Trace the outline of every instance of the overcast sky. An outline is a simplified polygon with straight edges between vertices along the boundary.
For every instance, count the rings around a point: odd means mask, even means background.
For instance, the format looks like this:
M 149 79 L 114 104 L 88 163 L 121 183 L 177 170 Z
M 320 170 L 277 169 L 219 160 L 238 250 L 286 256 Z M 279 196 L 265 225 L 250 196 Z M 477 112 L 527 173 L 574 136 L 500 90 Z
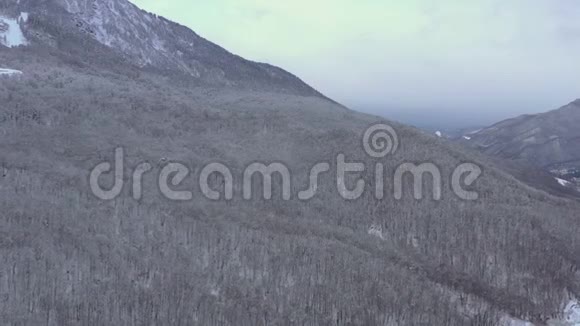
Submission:
M 538 112 L 554 109 L 580 97 L 580 0 L 288 0 L 131 0 L 138 6 L 190 27 L 200 35 L 248 59 L 274 64 L 291 71 L 322 92 L 354 109 L 379 114 L 410 123 L 421 124 L 430 119 L 441 124 L 459 122 L 466 125 L 485 124 L 517 114 Z

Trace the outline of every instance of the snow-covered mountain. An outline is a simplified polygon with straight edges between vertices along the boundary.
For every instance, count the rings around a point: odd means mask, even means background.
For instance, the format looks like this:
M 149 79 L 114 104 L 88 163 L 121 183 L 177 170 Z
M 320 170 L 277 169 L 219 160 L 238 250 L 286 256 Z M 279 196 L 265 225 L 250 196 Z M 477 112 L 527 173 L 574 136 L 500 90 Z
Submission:
M 0 0 L 0 15 L 19 24 L 6 23 L 3 36 L 20 31 L 27 43 L 0 47 L 0 72 L 21 77 L 0 78 L 0 325 L 89 325 L 329 325 L 340 326 L 391 325 L 545 325 L 552 320 L 573 321 L 576 316 L 576 298 L 580 297 L 580 235 L 579 203 L 534 190 L 498 169 L 488 158 L 413 128 L 339 107 L 284 70 L 242 59 L 207 41 L 186 28 L 142 11 L 125 0 Z M 207 201 L 196 184 L 199 168 L 218 161 L 230 168 L 237 183 L 251 162 L 280 162 L 292 169 L 291 189 L 298 191 L 309 185 L 312 167 L 321 162 L 332 162 L 343 153 L 349 161 L 363 163 L 365 172 L 347 178 L 352 186 L 363 180 L 368 189 L 359 200 L 346 200 L 338 194 L 336 173 L 321 174 L 315 198 L 308 201 L 277 196 L 280 184 L 273 179 L 273 200 L 244 200 L 237 186 L 233 200 Z M 415 200 L 411 193 L 416 186 L 411 175 L 403 179 L 405 197 L 395 200 L 393 183 L 384 183 L 384 199 L 374 196 L 381 165 L 389 175 L 407 162 L 431 162 L 441 168 L 441 177 L 425 182 L 425 195 L 438 178 L 444 186 L 455 177 L 454 169 L 467 161 L 479 165 L 485 173 L 469 187 L 480 195 L 477 201 L 463 201 L 447 185 L 440 188 L 442 200 Z M 90 192 L 90 170 L 111 160 L 119 145 L 125 149 L 124 169 L 128 174 L 120 198 L 101 202 Z M 392 125 L 401 141 L 395 154 L 380 161 L 366 154 L 360 137 L 371 125 Z M 163 197 L 158 177 L 167 162 L 182 162 L 195 170 L 174 189 L 193 190 L 192 200 L 178 203 Z M 160 162 L 143 177 L 143 198 L 134 201 L 135 189 L 129 183 L 139 162 Z M 216 191 L 223 189 L 222 177 L 211 175 L 207 180 Z M 103 174 L 104 187 L 112 180 Z
M 469 133 L 465 133 L 457 140 L 465 145 L 476 149 L 486 154 L 506 160 L 513 160 L 518 168 L 511 168 L 511 173 L 518 177 L 524 175 L 523 181 L 543 189 L 566 189 L 577 195 L 580 190 L 580 127 L 580 100 L 577 100 L 559 109 L 540 114 L 530 115 L 525 115 L 502 121 L 491 126 Z M 551 179 L 544 176 L 552 174 Z M 528 166 L 533 169 L 528 172 Z
M 503 121 L 491 126 L 465 136 L 470 139 L 463 138 L 463 142 L 488 154 L 502 158 L 523 161 L 538 167 L 552 169 L 561 166 L 580 166 L 580 100 L 577 100 L 559 109 L 538 115 L 526 115 Z
M 11 47 L 28 43 L 48 45 L 65 50 L 82 42 L 86 48 L 92 40 L 118 54 L 122 54 L 128 61 L 141 68 L 147 67 L 167 72 L 172 75 L 179 74 L 190 77 L 203 84 L 238 86 L 248 88 L 270 89 L 298 94 L 320 96 L 320 94 L 295 76 L 277 67 L 262 63 L 253 62 L 240 57 L 203 38 L 188 28 L 151 13 L 145 12 L 126 0 L 4 0 L 0 8 L 0 36 L 3 45 Z M 93 52 L 101 51 L 97 48 Z

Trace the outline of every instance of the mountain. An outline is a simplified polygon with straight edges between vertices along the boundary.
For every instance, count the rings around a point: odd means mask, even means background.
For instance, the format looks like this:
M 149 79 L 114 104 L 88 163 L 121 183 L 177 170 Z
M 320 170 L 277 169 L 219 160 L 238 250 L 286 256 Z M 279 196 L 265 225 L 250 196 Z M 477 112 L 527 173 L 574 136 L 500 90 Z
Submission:
M 580 289 L 580 223 L 580 202 L 556 197 L 527 186 L 501 170 L 486 157 L 410 127 L 348 109 L 328 99 L 283 70 L 255 63 L 231 55 L 182 27 L 139 10 L 125 0 L 90 2 L 79 0 L 19 1 L 1 2 L 0 15 L 13 20 L 28 12 L 28 19 L 17 22 L 27 43 L 0 49 L 0 69 L 22 72 L 0 77 L 0 319 L 3 325 L 516 325 L 576 322 Z M 273 175 L 273 198 L 244 198 L 241 183 L 249 167 L 258 162 L 284 164 L 291 173 L 288 199 L 279 177 Z M 123 148 L 122 191 L 115 199 L 102 200 L 92 191 L 91 172 L 107 161 L 112 166 L 118 148 Z M 441 201 L 434 190 L 438 178 L 425 178 L 423 200 L 413 198 L 414 181 L 409 175 L 402 179 L 403 195 L 395 200 L 394 172 L 407 163 L 431 162 L 441 170 Z M 231 171 L 235 185 L 231 200 L 207 200 L 198 181 L 208 163 L 221 163 Z M 391 142 L 393 154 L 381 160 L 369 155 L 361 140 L 367 129 L 380 123 L 392 126 L 400 142 Z M 467 161 L 478 165 L 484 173 L 468 189 L 479 193 L 477 200 L 463 200 L 455 193 L 452 180 L 456 168 Z M 191 191 L 194 196 L 171 201 L 159 181 L 169 162 L 185 164 L 190 173 L 180 182 L 169 183 L 174 191 Z M 157 37 L 166 49 L 193 41 L 189 54 L 154 49 L 123 35 L 141 33 Z M 311 168 L 324 161 L 332 171 L 320 174 L 315 196 L 307 201 L 297 196 L 312 183 Z M 347 162 L 364 163 L 365 170 L 341 179 L 337 168 L 342 154 Z M 363 181 L 367 189 L 358 199 L 343 199 L 344 190 L 336 184 L 343 181 L 352 189 Z M 222 190 L 228 183 L 226 176 L 207 175 L 211 189 Z M 152 170 L 142 174 L 142 196 L 135 186 L 141 162 L 149 162 Z M 376 197 L 382 178 L 376 178 L 377 163 L 383 164 L 385 197 Z M 250 178 L 250 183 L 259 194 L 268 182 Z M 105 189 L 115 184 L 112 174 L 105 174 L 100 182 Z M 138 52 L 151 61 L 138 61 Z M 175 181 L 180 172 L 165 176 Z M 379 137 L 373 145 L 385 145 Z
M 81 59 L 85 62 L 91 60 L 115 60 L 108 52 L 113 52 L 140 68 L 156 69 L 168 75 L 178 74 L 184 77 L 192 77 L 200 84 L 229 85 L 253 89 L 270 89 L 295 94 L 320 96 L 319 93 L 293 75 L 277 67 L 243 59 L 206 40 L 187 28 L 156 15 L 145 12 L 128 1 L 107 0 L 5 0 L 0 5 L 4 14 L 0 18 L 10 28 L 5 33 L 8 40 L 4 45 L 14 46 L 31 42 L 37 44 L 45 44 L 69 52 L 76 59 Z M 28 35 L 24 39 L 22 28 Z
M 548 168 L 566 164 L 580 166 L 580 130 L 578 126 L 580 122 L 580 100 L 577 100 L 559 109 L 538 115 L 526 115 L 506 120 L 472 134 L 465 142 L 487 154 L 503 158 L 524 161 L 539 167 Z
M 554 174 L 557 178 L 551 182 L 569 188 L 574 188 L 574 183 L 580 190 L 580 130 L 578 126 L 580 122 L 580 100 L 577 100 L 561 108 L 545 113 L 533 115 L 526 115 L 506 120 L 468 135 L 460 139 L 462 143 L 490 155 L 503 159 L 513 160 Z

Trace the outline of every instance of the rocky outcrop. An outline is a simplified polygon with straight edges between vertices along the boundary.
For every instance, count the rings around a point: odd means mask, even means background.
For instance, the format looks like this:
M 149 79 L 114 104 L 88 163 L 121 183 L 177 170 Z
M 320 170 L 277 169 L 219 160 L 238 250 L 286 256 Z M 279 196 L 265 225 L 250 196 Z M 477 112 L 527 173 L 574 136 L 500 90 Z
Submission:
M 9 0 L 4 9 L 0 8 L 0 15 L 4 12 L 17 16 L 26 11 L 26 21 L 29 15 L 33 21 L 28 27 L 36 42 L 55 47 L 65 47 L 74 38 L 84 39 L 85 42 L 95 41 L 125 58 L 129 62 L 141 68 L 147 67 L 166 72 L 170 75 L 181 75 L 189 77 L 201 84 L 219 86 L 234 86 L 261 90 L 266 88 L 274 91 L 309 96 L 322 96 L 318 92 L 295 76 L 277 67 L 244 59 L 203 38 L 188 28 L 151 13 L 142 10 L 126 0 L 23 0 L 15 1 Z

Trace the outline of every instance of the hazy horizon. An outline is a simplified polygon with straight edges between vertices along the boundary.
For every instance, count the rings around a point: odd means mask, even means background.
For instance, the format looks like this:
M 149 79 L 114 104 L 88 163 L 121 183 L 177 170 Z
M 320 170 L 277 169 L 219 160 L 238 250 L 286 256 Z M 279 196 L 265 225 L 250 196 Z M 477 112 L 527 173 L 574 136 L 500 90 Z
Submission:
M 426 0 L 414 0 L 405 2 L 366 0 L 354 2 L 347 0 L 322 0 L 312 3 L 301 0 L 290 2 L 277 2 L 262 0 L 224 0 L 193 2 L 181 0 L 156 1 L 152 0 L 131 0 L 140 7 L 190 27 L 200 35 L 245 58 L 277 65 L 295 74 L 328 96 L 356 110 L 380 115 L 418 125 L 423 118 L 443 123 L 468 125 L 487 124 L 516 115 L 553 110 L 580 97 L 580 67 L 577 63 L 580 52 L 580 6 L 572 0 L 517 0 L 509 2 L 489 0 L 473 2 L 446 0 L 434 4 Z

